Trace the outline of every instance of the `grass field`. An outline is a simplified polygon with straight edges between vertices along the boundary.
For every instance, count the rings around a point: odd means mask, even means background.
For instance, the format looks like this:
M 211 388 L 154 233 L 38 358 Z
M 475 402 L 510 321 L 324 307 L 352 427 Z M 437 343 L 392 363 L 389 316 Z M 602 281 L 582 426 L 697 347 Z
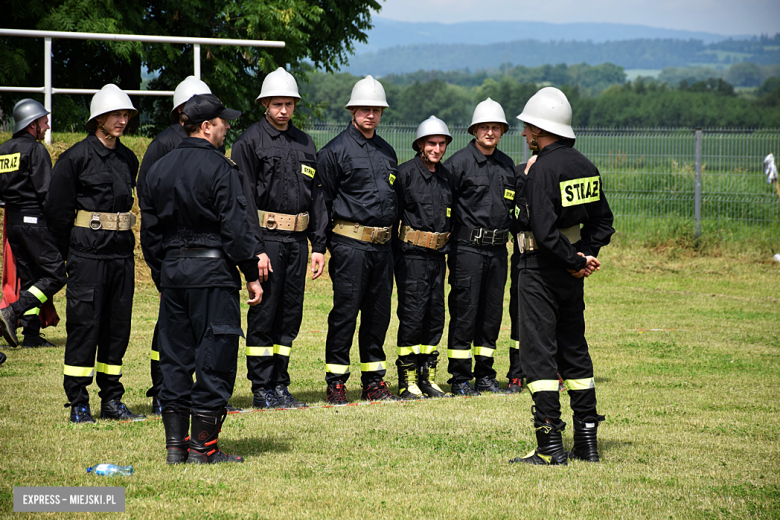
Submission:
M 0 517 L 13 517 L 13 486 L 125 486 L 126 516 L 134 518 L 445 518 L 780 518 L 780 402 L 780 333 L 777 326 L 780 264 L 759 256 L 697 257 L 615 245 L 602 252 L 603 270 L 587 281 L 586 316 L 601 413 L 608 417 L 600 430 L 602 464 L 572 463 L 567 467 L 528 467 L 508 464 L 508 460 L 534 448 L 529 395 L 431 400 L 423 402 L 324 408 L 324 338 L 331 297 L 330 281 L 309 282 L 302 332 L 294 346 L 291 369 L 294 394 L 312 405 L 308 410 L 240 413 L 227 418 L 221 439 L 225 450 L 246 456 L 246 464 L 199 467 L 166 465 L 162 424 L 159 420 L 122 424 L 99 420 L 97 425 L 69 425 L 62 386 L 63 324 L 47 333 L 57 349 L 4 350 L 9 360 L 0 369 L 0 448 Z M 157 296 L 153 287 L 142 281 L 137 287 L 131 343 L 124 362 L 125 401 L 136 411 L 150 413 L 148 350 L 155 320 Z M 85 468 L 100 461 L 135 465 L 135 476 L 110 479 L 86 475 Z M 250 408 L 251 396 L 242 353 L 233 405 Z M 500 377 L 506 374 L 509 319 L 506 306 L 496 363 Z M 353 354 L 353 377 L 348 384 L 350 400 L 359 400 L 357 358 Z M 385 343 L 389 364 L 395 360 L 395 317 Z M 93 384 L 91 395 L 94 410 L 100 402 Z M 571 428 L 563 434 L 567 447 L 571 444 Z M 64 316 L 63 294 L 55 301 Z M 570 419 L 570 409 L 564 404 L 564 420 Z M 438 376 L 445 389 L 446 372 Z M 395 375 L 387 375 L 395 391 Z

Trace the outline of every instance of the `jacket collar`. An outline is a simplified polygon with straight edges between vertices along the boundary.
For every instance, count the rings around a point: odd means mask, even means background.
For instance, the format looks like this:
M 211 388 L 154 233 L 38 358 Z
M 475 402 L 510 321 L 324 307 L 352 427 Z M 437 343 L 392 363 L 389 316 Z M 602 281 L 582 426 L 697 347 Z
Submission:
M 561 148 L 572 148 L 574 144 L 574 140 L 568 139 L 561 139 L 544 147 L 538 155 L 540 156 L 546 155 L 555 151 Z
M 197 148 L 202 148 L 216 150 L 218 149 L 210 142 L 206 139 L 198 137 L 188 137 L 184 139 L 180 145 L 180 147 Z
M 116 146 L 113 150 L 107 147 L 99 140 L 94 132 L 90 132 L 86 139 L 87 141 L 98 154 L 102 157 L 106 157 L 110 153 L 114 151 L 118 151 L 121 146 L 120 138 L 116 138 Z
M 348 125 L 347 131 L 350 136 L 362 147 L 371 140 L 366 138 L 355 126 L 351 121 Z M 375 128 L 374 136 L 378 135 Z

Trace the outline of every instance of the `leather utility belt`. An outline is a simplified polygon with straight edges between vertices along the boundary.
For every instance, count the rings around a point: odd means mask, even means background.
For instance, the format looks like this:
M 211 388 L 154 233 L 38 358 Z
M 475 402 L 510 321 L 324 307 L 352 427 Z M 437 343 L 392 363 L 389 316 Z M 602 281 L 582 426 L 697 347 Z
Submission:
M 477 245 L 488 245 L 490 246 L 505 245 L 509 239 L 510 233 L 508 230 L 491 230 L 482 228 L 464 229 L 462 228 L 459 234 L 459 238 L 467 240 Z
M 132 213 L 128 212 L 122 213 L 113 213 L 95 212 L 79 210 L 74 223 L 76 227 L 88 228 L 94 230 L 100 230 L 123 231 L 131 230 L 136 223 L 136 216 Z
M 333 233 L 366 242 L 378 244 L 384 244 L 390 239 L 391 235 L 390 227 L 374 227 L 364 226 L 360 224 L 342 220 L 336 220 L 332 229 Z
M 409 226 L 401 225 L 400 230 L 399 237 L 401 241 L 409 244 L 434 250 L 442 249 L 447 243 L 450 237 L 450 233 L 440 233 L 415 230 Z
M 539 249 L 533 233 L 532 231 L 522 231 L 517 234 L 519 252 L 521 253 L 534 251 Z M 558 228 L 557 231 L 561 234 L 567 237 L 571 244 L 573 244 L 581 240 L 580 228 L 579 224 L 568 228 Z
M 165 257 L 166 259 L 173 258 L 225 258 L 225 254 L 221 249 L 215 248 L 181 248 L 167 251 Z
M 308 228 L 309 220 L 309 214 L 306 212 L 296 215 L 292 215 L 258 210 L 258 216 L 261 227 L 274 230 L 294 231 L 292 232 L 304 231 Z

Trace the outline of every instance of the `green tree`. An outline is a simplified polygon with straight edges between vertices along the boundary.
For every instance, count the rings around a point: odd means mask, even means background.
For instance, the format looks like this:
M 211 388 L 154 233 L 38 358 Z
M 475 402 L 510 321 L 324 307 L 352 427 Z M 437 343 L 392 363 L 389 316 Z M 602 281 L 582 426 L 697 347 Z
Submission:
M 373 11 L 382 9 L 376 0 L 344 2 L 333 0 L 129 0 L 122 2 L 111 0 L 34 0 L 23 3 L 25 7 L 33 4 L 48 14 L 35 23 L 30 15 L 17 22 L 31 28 L 54 30 L 266 40 L 281 40 L 287 44 L 283 49 L 223 46 L 203 46 L 201 50 L 202 78 L 226 105 L 241 108 L 246 114 L 237 123 L 233 135 L 260 117 L 263 109 L 254 103 L 265 75 L 285 65 L 300 80 L 305 79 L 306 60 L 330 72 L 346 63 L 356 41 L 365 42 Z M 141 65 L 159 74 L 149 88 L 171 90 L 186 76 L 192 73 L 192 46 L 68 40 L 57 40 L 54 45 L 55 83 L 59 86 L 100 87 L 111 80 L 126 89 L 139 89 Z M 171 99 L 152 100 L 144 97 L 140 107 L 152 115 L 150 121 L 154 131 L 166 126 Z M 42 68 L 42 52 L 23 54 L 30 71 L 15 84 L 43 84 L 33 75 Z M 4 41 L 0 45 L 0 56 L 5 56 L 13 46 Z M 4 114 L 15 99 L 3 95 Z M 299 124 L 306 119 L 306 104 L 298 119 Z

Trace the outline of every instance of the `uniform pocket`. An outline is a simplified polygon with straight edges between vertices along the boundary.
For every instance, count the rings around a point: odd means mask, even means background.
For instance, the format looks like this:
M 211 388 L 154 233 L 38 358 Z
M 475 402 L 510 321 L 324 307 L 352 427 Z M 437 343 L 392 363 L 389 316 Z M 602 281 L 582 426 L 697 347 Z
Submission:
M 211 329 L 213 340 L 209 358 L 206 365 L 213 370 L 219 372 L 228 372 L 237 368 L 237 359 L 239 342 L 238 338 L 243 336 L 242 328 L 233 326 L 212 324 Z
M 94 323 L 95 319 L 95 308 L 94 304 L 95 294 L 95 290 L 94 286 L 81 286 L 68 284 L 66 290 L 67 319 L 70 325 L 90 325 Z

